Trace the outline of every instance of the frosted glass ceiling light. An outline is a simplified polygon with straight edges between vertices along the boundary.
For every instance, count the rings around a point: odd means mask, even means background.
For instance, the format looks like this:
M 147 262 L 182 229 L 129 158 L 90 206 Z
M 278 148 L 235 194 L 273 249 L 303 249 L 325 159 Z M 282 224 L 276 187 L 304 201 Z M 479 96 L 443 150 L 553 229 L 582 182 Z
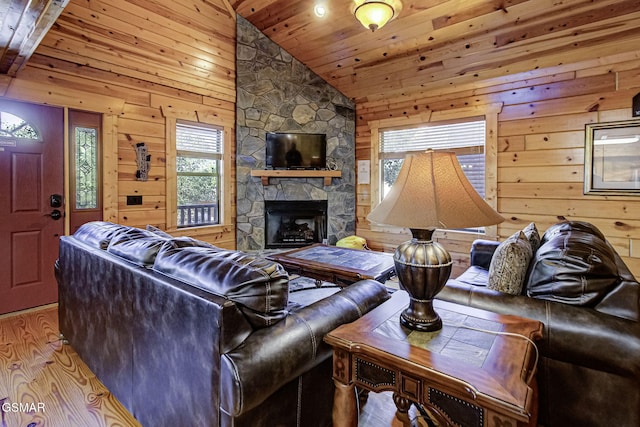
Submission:
M 367 0 L 357 6 L 354 11 L 354 15 L 363 26 L 374 31 L 377 29 L 381 28 L 393 18 L 396 16 L 399 11 L 394 5 L 399 4 L 399 1 L 394 2 L 390 1 L 383 1 Z

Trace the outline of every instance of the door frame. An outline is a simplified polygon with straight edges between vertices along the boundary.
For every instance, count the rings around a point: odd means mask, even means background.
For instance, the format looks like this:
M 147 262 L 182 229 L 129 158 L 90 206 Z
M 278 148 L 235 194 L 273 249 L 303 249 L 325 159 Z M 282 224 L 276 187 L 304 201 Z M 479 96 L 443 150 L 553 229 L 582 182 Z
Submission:
M 118 222 L 119 215 L 118 202 L 118 134 L 117 130 L 118 124 L 118 115 L 99 111 L 89 111 L 93 113 L 98 113 L 102 115 L 101 132 L 101 140 L 102 146 L 100 152 L 102 189 L 101 187 L 102 207 L 102 213 L 103 221 Z M 71 144 L 69 130 L 69 109 L 81 111 L 76 108 L 64 106 L 64 192 L 65 204 L 70 200 L 71 182 L 71 175 L 70 154 Z M 70 216 L 65 214 L 64 223 L 64 231 L 65 235 L 70 235 Z
M 121 98 L 98 94 L 93 94 L 97 101 L 90 105 L 95 109 L 89 109 L 81 102 L 74 104 L 74 99 L 67 96 L 62 97 L 51 94 L 50 87 L 33 81 L 21 80 L 16 80 L 12 83 L 24 82 L 29 84 L 29 98 L 20 96 L 20 90 L 11 91 L 10 96 L 0 91 L 0 98 L 12 101 L 63 108 L 64 126 L 63 144 L 64 196 L 65 203 L 69 200 L 70 188 L 69 167 L 69 120 L 68 115 L 69 109 L 83 110 L 102 114 L 102 195 L 103 221 L 119 222 L 118 191 L 118 122 L 119 114 L 124 112 L 125 99 Z M 70 231 L 70 221 L 65 215 L 64 220 L 64 234 L 68 235 Z

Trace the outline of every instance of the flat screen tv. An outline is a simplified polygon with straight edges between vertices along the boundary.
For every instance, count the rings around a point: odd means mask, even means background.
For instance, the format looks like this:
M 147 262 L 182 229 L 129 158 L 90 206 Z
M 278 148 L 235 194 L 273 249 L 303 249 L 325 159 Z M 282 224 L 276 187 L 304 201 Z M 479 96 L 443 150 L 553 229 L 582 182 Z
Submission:
M 266 133 L 266 169 L 326 169 L 326 134 L 289 133 Z

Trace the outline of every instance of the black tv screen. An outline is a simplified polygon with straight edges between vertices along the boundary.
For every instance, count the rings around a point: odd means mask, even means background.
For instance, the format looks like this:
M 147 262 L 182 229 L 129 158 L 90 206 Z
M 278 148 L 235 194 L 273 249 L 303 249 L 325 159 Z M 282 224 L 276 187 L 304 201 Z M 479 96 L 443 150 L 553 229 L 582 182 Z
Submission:
M 266 133 L 266 167 L 274 169 L 326 169 L 326 134 L 280 133 Z

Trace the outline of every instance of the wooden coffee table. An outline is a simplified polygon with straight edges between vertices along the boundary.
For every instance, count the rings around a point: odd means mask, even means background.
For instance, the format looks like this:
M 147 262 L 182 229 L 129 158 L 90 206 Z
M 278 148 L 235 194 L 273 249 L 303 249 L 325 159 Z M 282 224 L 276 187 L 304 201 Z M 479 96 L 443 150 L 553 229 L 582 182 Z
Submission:
M 472 427 L 512 427 L 535 426 L 537 419 L 537 388 L 535 378 L 537 355 L 534 345 L 524 337 L 535 340 L 542 336 L 542 324 L 537 321 L 514 316 L 501 315 L 438 300 L 434 301 L 434 307 L 443 320 L 443 330 L 435 332 L 417 332 L 403 328 L 399 322 L 399 315 L 408 304 L 408 297 L 405 291 L 397 291 L 390 299 L 355 322 L 343 325 L 326 335 L 325 341 L 333 347 L 333 376 L 336 387 L 333 414 L 334 427 L 357 426 L 358 414 L 354 387 L 375 392 L 392 390 L 398 411 L 396 415 L 406 426 L 410 425 L 407 414 L 412 402 L 417 403 L 439 426 Z M 477 329 L 512 334 L 517 335 L 495 335 Z
M 309 246 L 267 256 L 268 259 L 278 262 L 290 273 L 297 274 L 313 278 L 319 283 L 323 281 L 334 283 L 342 287 L 363 279 L 373 279 L 383 283 L 394 275 L 395 268 L 392 254 L 366 250 L 361 250 L 318 244 L 314 244 Z

